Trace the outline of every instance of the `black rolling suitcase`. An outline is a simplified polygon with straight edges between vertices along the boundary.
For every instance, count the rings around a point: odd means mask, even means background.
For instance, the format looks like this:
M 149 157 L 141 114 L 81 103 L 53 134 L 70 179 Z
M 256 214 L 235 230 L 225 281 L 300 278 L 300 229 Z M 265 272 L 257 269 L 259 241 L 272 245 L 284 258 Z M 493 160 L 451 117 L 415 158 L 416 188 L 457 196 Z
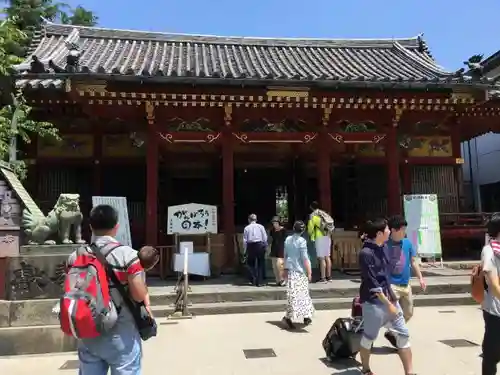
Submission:
M 360 319 L 344 318 L 339 318 L 333 324 L 323 341 L 322 345 L 329 360 L 334 361 L 335 359 L 350 358 L 354 358 L 359 351 L 362 334 L 362 322 Z

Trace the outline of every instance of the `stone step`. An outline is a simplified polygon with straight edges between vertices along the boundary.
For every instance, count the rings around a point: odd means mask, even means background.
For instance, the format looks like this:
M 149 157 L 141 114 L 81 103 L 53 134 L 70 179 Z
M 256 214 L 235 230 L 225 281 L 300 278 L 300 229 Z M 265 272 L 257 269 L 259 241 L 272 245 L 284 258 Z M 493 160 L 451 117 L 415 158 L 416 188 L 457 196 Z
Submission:
M 39 325 L 20 327 L 12 327 L 0 328 L 0 356 L 6 356 L 30 354 L 41 354 L 61 352 L 73 352 L 76 347 L 75 340 L 62 334 L 55 318 L 51 325 Z M 284 311 L 286 300 L 269 300 L 264 301 L 223 302 L 213 303 L 201 303 L 193 304 L 189 309 L 194 316 L 221 314 L 256 313 Z M 415 306 L 448 306 L 471 305 L 475 303 L 468 293 L 456 293 L 454 294 L 426 295 L 415 296 Z M 314 299 L 314 305 L 317 310 L 349 309 L 353 298 L 347 297 L 341 298 L 320 298 Z M 175 320 L 164 319 L 173 312 L 173 306 L 153 306 L 154 313 L 161 325 L 175 324 Z
M 215 288 L 208 288 L 204 291 L 194 288 L 189 294 L 189 298 L 192 303 L 210 303 L 233 302 L 260 301 L 265 301 L 282 300 L 286 299 L 286 288 L 269 286 L 259 288 L 250 286 L 240 286 L 236 287 L 224 287 L 219 289 Z M 322 285 L 314 284 L 310 290 L 312 299 L 321 298 L 352 298 L 359 294 L 359 284 L 352 283 L 353 287 L 337 287 L 334 282 Z M 470 287 L 468 279 L 466 283 L 459 280 L 453 283 L 449 283 L 431 284 L 427 286 L 426 295 L 466 293 L 470 291 Z M 168 305 L 173 304 L 176 298 L 176 294 L 171 291 L 170 293 L 161 292 L 157 293 L 153 292 L 150 296 L 152 305 Z M 418 287 L 413 287 L 414 294 L 423 294 Z
M 51 325 L 47 326 L 12 327 L 0 328 L 0 356 L 7 356 L 31 354 L 43 354 L 52 353 L 71 352 L 76 350 L 76 341 L 71 337 L 64 335 L 58 325 Z
M 246 302 L 251 302 L 272 306 L 272 302 L 286 301 L 286 288 L 268 286 L 259 288 L 251 286 L 212 286 L 208 285 L 202 286 L 193 285 L 192 290 L 188 295 L 190 303 L 199 306 L 227 303 L 230 305 L 218 306 L 222 313 L 233 304 L 236 311 L 241 304 L 243 310 Z M 57 317 L 52 311 L 53 307 L 58 303 L 58 299 L 34 299 L 32 300 L 10 301 L 0 301 L 0 327 L 17 327 L 58 324 Z M 319 301 L 325 299 L 339 301 L 346 299 L 350 304 L 353 298 L 359 293 L 359 283 L 350 281 L 347 283 L 338 281 L 327 284 L 312 284 L 310 290 L 312 298 Z M 432 296 L 468 293 L 470 289 L 468 278 L 459 277 L 436 280 L 430 280 L 425 294 L 421 294 L 419 286 L 415 286 L 413 290 L 416 296 Z M 172 306 L 176 297 L 172 287 L 153 287 L 151 291 L 151 301 L 153 306 Z
M 200 315 L 233 314 L 248 313 L 259 313 L 284 311 L 286 304 L 286 300 L 270 300 L 258 301 L 229 302 L 209 303 L 193 303 L 188 306 L 188 310 L 193 316 Z M 451 306 L 475 304 L 469 293 L 455 293 L 449 294 L 419 295 L 415 296 L 415 306 Z M 352 302 L 352 297 L 344 297 L 340 298 L 313 298 L 314 307 L 318 310 L 327 310 L 350 309 Z M 166 305 L 162 306 L 153 306 L 153 312 L 156 317 L 165 317 L 171 314 L 173 310 L 173 305 Z

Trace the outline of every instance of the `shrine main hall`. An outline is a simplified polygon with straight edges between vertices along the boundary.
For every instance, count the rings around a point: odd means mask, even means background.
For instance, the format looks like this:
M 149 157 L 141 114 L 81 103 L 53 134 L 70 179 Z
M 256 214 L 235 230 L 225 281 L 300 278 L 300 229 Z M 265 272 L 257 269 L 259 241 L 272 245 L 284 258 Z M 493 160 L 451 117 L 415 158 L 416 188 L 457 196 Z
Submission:
M 438 193 L 440 213 L 459 214 L 463 199 L 460 142 L 498 128 L 499 105 L 491 94 L 495 82 L 483 76 L 481 66 L 473 55 L 460 71 L 447 71 L 438 65 L 423 37 L 376 39 L 304 39 L 228 37 L 158 33 L 45 23 L 37 32 L 27 60 L 17 67 L 16 86 L 23 91 L 37 119 L 51 122 L 59 129 L 62 142 L 36 139 L 22 150 L 29 165 L 28 189 L 46 212 L 62 192 L 80 193 L 83 212 L 91 207 L 92 196 L 126 196 L 134 244 L 167 245 L 166 224 L 167 207 L 191 202 L 218 206 L 219 233 L 229 262 L 234 256 L 234 235 L 241 231 L 249 213 L 256 213 L 265 224 L 277 213 L 285 223 L 307 218 L 309 202 L 315 200 L 336 219 L 337 228 L 353 229 L 368 217 L 402 212 L 402 194 Z

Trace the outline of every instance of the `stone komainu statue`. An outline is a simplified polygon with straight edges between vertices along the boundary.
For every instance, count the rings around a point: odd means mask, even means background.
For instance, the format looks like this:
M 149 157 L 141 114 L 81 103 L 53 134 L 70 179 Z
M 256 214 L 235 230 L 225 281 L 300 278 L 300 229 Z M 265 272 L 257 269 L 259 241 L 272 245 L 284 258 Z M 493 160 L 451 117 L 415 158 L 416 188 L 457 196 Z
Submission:
M 80 210 L 79 202 L 80 194 L 60 194 L 60 195 L 54 207 L 46 217 L 39 218 L 34 216 L 29 210 L 25 209 L 23 213 L 22 223 L 30 244 L 43 244 L 52 245 L 57 242 L 48 238 L 55 234 L 62 244 L 71 244 L 73 243 L 82 244 L 86 242 L 82 240 L 81 227 L 83 216 Z M 73 233 L 74 243 L 71 239 Z

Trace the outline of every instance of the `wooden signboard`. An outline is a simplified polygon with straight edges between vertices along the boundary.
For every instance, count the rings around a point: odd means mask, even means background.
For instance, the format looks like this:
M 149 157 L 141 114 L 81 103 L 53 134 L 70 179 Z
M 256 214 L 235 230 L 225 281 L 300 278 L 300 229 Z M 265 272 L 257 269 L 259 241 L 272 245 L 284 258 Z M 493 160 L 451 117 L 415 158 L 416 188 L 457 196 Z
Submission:
M 189 203 L 191 204 L 172 206 L 168 207 L 168 215 L 167 234 L 191 235 L 196 234 L 217 233 L 217 206 Z
M 45 217 L 45 216 L 33 199 L 27 191 L 13 171 L 5 164 L 0 164 L 0 170 L 7 182 L 22 202 L 24 206 L 34 217 L 41 218 Z
M 131 235 L 129 217 L 128 212 L 127 201 L 126 197 L 97 196 L 93 196 L 92 201 L 93 207 L 103 204 L 108 205 L 116 209 L 118 213 L 118 222 L 119 226 L 116 238 L 121 244 L 126 245 L 132 247 Z

